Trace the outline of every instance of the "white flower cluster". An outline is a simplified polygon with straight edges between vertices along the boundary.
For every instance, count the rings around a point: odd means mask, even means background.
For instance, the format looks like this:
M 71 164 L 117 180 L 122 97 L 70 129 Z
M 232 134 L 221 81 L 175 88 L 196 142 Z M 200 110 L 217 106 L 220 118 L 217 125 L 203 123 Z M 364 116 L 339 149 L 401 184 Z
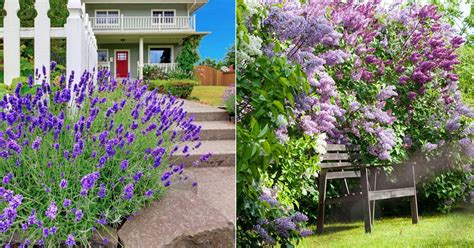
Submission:
M 261 4 L 259 0 L 244 0 L 244 2 L 248 10 L 250 16 L 251 16 L 255 14 L 259 11 L 259 9 L 261 6 Z
M 315 149 L 316 153 L 321 154 L 319 155 L 325 154 L 327 153 L 326 146 L 327 148 L 327 143 L 326 141 L 327 137 L 326 133 L 321 133 L 316 136 L 315 144 L 316 142 Z
M 262 55 L 261 46 L 262 48 L 262 40 L 260 37 L 248 34 L 249 42 L 250 43 L 246 43 L 242 36 L 243 36 L 243 33 L 239 33 L 240 39 L 241 42 L 238 50 L 237 51 L 237 56 L 240 60 L 241 65 L 242 64 L 254 61 L 254 57 L 257 57 Z
M 229 72 L 230 70 L 227 66 L 223 66 L 219 69 L 223 72 Z

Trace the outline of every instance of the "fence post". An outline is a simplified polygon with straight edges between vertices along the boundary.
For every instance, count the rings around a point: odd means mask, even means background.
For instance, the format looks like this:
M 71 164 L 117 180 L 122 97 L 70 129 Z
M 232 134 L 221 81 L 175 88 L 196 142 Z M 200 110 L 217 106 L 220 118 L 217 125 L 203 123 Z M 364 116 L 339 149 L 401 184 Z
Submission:
M 20 6 L 18 0 L 5 0 L 4 8 L 8 14 L 4 17 L 4 32 L 3 36 L 4 42 L 4 83 L 7 85 L 11 85 L 13 79 L 20 76 L 20 21 L 16 13 L 20 10 Z
M 42 76 L 48 76 L 46 81 L 48 84 L 50 80 L 49 76 L 50 66 L 50 20 L 47 13 L 50 8 L 49 1 L 47 0 L 36 0 L 35 7 L 38 14 L 35 19 L 34 24 L 34 65 L 36 69 L 43 73 L 42 67 L 44 66 L 46 70 L 46 75 Z M 36 84 L 41 84 L 42 78 L 36 80 Z
M 83 28 L 81 0 L 68 0 L 68 4 L 67 7 L 69 12 L 69 16 L 65 25 L 66 37 L 66 61 L 67 79 L 71 75 L 72 70 L 75 72 L 75 76 L 74 80 L 73 85 L 79 81 L 83 72 L 84 68 L 84 59 L 85 55 L 81 53 L 84 51 L 83 36 L 84 35 Z

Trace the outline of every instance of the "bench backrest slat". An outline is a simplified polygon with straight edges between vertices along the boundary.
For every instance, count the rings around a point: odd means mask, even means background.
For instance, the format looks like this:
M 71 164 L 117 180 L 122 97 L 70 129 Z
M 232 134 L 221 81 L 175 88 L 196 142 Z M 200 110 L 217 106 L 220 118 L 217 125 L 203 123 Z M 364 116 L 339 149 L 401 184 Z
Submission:
M 360 146 L 355 146 L 335 144 L 328 144 L 326 148 L 327 153 L 321 156 L 321 168 L 326 169 L 334 169 L 352 167 L 356 167 L 360 160 L 361 159 L 360 154 Z

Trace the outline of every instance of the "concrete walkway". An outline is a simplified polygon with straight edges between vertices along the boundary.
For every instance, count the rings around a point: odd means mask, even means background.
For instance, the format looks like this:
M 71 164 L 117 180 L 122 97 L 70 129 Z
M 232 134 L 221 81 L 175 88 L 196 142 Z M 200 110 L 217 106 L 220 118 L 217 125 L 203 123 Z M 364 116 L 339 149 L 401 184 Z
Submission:
M 180 157 L 179 160 L 185 163 L 187 168 L 185 172 L 190 178 L 187 182 L 175 184 L 161 200 L 152 204 L 126 222 L 118 232 L 120 238 L 125 247 L 137 248 L 148 247 L 235 247 L 235 218 L 236 214 L 235 199 L 235 125 L 228 121 L 228 115 L 226 111 L 218 108 L 186 100 L 184 106 L 189 115 L 193 115 L 196 122 L 202 126 L 200 137 L 202 144 L 200 148 L 193 151 L 189 157 Z M 210 151 L 213 155 L 208 163 L 203 163 L 197 167 L 192 167 L 192 162 Z M 190 186 L 193 181 L 198 183 L 197 187 Z

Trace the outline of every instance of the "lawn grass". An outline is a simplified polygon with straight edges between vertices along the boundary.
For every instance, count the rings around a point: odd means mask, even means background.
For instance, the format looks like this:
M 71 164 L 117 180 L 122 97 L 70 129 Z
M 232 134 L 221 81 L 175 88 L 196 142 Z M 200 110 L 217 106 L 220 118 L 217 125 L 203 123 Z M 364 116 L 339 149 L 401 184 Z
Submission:
M 308 237 L 302 240 L 298 247 L 404 247 L 474 247 L 474 206 L 472 205 L 446 215 L 426 216 L 420 216 L 420 222 L 416 225 L 411 225 L 411 217 L 402 218 L 376 219 L 371 234 L 364 234 L 364 222 L 327 224 L 322 235 L 316 235 Z
M 222 100 L 222 96 L 227 86 L 195 86 L 191 94 L 190 99 L 192 100 L 196 100 L 204 104 L 215 106 L 223 106 L 224 104 Z

